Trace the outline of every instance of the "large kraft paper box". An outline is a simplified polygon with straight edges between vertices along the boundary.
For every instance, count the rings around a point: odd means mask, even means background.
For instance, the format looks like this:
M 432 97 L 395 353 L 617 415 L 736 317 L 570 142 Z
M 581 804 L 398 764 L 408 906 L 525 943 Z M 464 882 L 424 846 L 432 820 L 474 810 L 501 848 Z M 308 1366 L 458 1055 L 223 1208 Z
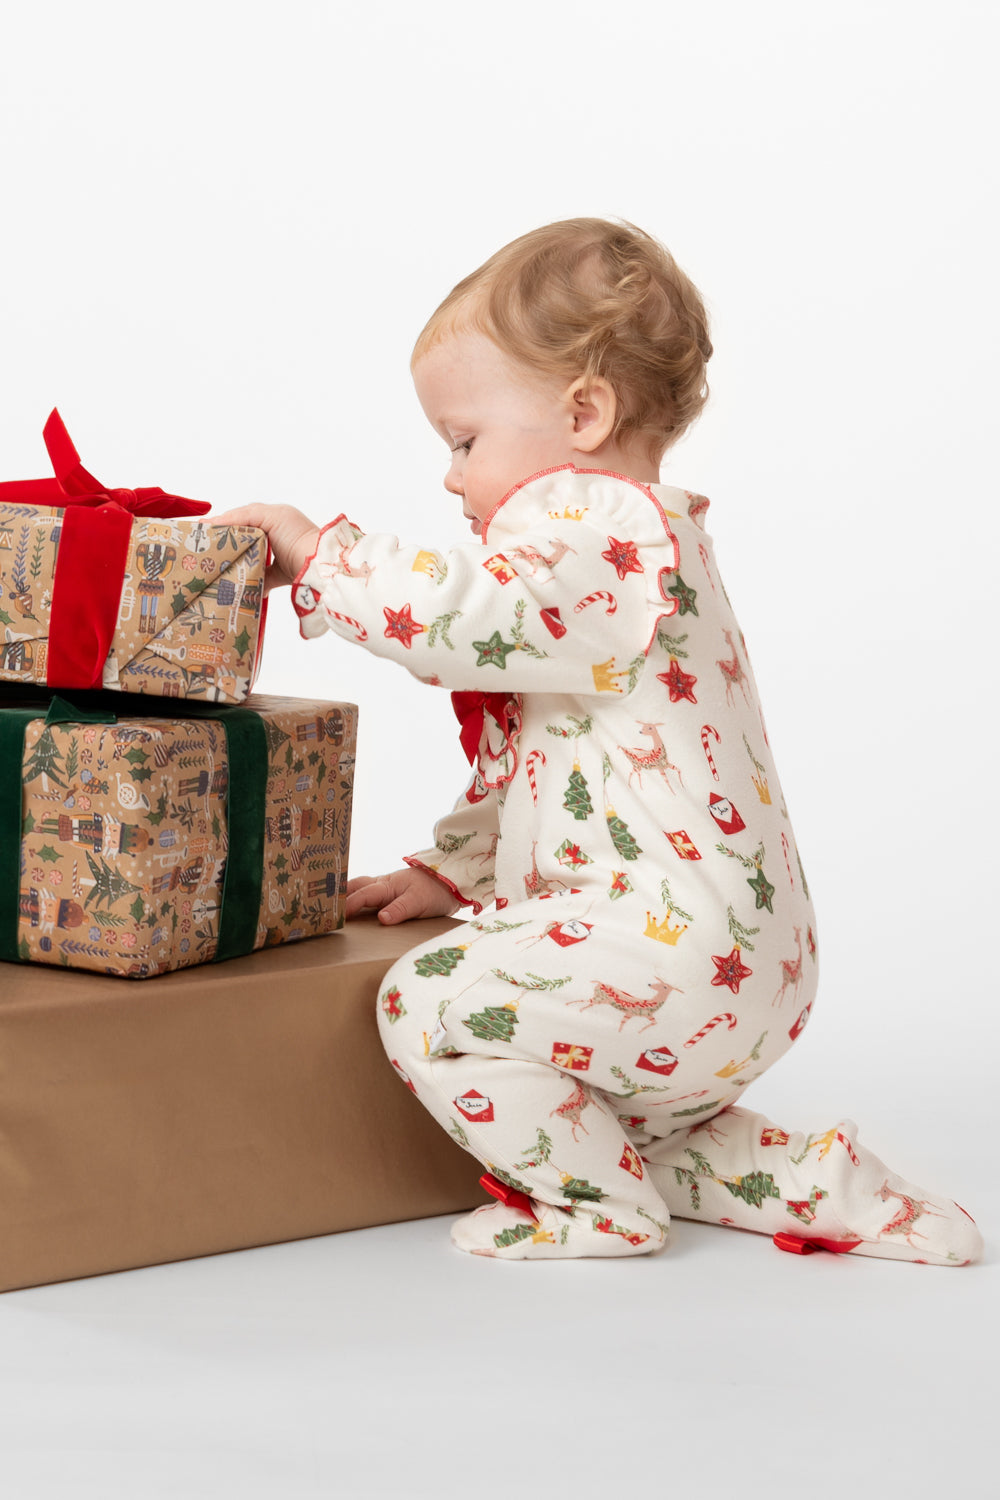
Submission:
M 263 588 L 268 552 L 265 534 L 254 528 L 214 525 L 201 519 L 210 504 L 153 489 L 109 489 L 84 468 L 57 411 L 52 411 L 43 433 L 56 476 L 50 479 L 0 482 L 0 682 L 41 685 L 57 689 L 96 689 L 236 703 L 247 697 L 256 676 L 266 609 Z
M 67 966 L 138 979 L 332 931 L 343 924 L 357 719 L 353 704 L 256 695 L 241 706 L 166 705 L 160 700 L 79 694 L 71 704 L 49 694 L 38 706 L 0 697 L 0 959 Z
M 5 1290 L 385 1223 L 461 1211 L 486 1200 L 477 1183 L 482 1167 L 437 1126 L 393 1071 L 378 1038 L 375 1015 L 382 977 L 404 951 L 454 926 L 441 918 L 386 927 L 364 917 L 317 941 L 258 953 L 211 968 L 182 970 L 140 988 L 96 975 L 0 964 L 0 1289 Z

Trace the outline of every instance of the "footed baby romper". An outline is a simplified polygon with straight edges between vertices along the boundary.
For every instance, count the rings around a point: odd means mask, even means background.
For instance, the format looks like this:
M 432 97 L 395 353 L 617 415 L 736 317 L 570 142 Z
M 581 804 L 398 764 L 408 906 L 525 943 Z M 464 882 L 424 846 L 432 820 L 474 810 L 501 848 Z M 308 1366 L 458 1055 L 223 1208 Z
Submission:
M 473 777 L 454 809 L 435 829 L 435 847 L 406 861 L 434 872 L 474 914 L 471 921 L 400 959 L 387 976 L 379 1000 L 379 1025 L 392 1066 L 441 1125 L 486 1166 L 484 1185 L 497 1200 L 457 1222 L 452 1237 L 462 1249 L 512 1259 L 642 1254 L 663 1246 L 671 1213 L 765 1232 L 785 1249 L 824 1248 L 945 1264 L 960 1264 L 979 1254 L 979 1231 L 957 1205 L 903 1182 L 860 1144 L 849 1120 L 815 1135 L 790 1134 L 735 1104 L 745 1089 L 790 1048 L 807 1023 L 816 986 L 816 922 L 773 762 L 744 643 L 722 585 L 702 522 L 709 502 L 684 491 L 569 466 L 537 475 L 514 489 L 485 521 L 480 541 L 441 553 L 361 531 L 342 516 L 329 525 L 292 593 L 305 637 L 330 629 L 453 693 Z

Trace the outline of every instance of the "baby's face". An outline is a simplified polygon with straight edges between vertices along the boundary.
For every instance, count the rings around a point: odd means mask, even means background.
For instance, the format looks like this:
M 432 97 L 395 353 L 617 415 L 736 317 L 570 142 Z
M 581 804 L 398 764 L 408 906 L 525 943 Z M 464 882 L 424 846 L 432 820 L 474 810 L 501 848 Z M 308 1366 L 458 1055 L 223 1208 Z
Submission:
M 575 414 L 572 394 L 558 381 L 548 381 L 508 357 L 484 334 L 468 331 L 452 333 L 417 360 L 413 373 L 417 394 L 427 418 L 451 449 L 451 463 L 444 481 L 447 490 L 463 499 L 463 511 L 478 536 L 484 522 L 511 488 L 534 473 L 580 460 L 574 444 Z

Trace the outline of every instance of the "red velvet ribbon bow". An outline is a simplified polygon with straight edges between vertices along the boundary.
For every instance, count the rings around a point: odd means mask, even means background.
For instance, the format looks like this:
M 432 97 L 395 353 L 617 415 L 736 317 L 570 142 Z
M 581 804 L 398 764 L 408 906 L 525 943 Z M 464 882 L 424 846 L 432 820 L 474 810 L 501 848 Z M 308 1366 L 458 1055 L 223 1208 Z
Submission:
M 471 765 L 475 763 L 485 721 L 485 713 L 489 712 L 498 725 L 507 725 L 507 706 L 511 695 L 504 693 L 485 693 L 477 691 L 454 691 L 451 696 L 454 711 L 460 723 L 460 743 Z
M 105 663 L 117 623 L 134 516 L 165 518 L 206 514 L 211 504 L 170 494 L 159 488 L 109 489 L 85 469 L 57 410 L 53 410 L 42 432 L 56 478 L 0 483 L 0 501 L 64 508 L 53 583 L 46 665 L 46 684 L 60 688 L 101 688 Z

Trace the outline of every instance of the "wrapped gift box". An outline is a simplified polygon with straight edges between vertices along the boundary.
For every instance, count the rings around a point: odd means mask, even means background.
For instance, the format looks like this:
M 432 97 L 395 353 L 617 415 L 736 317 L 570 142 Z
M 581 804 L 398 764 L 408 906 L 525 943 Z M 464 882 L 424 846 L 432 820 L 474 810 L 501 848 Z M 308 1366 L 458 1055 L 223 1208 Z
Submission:
M 71 705 L 50 694 L 30 704 L 0 697 L 0 960 L 54 964 L 138 979 L 332 931 L 343 924 L 357 719 L 353 704 L 257 696 L 243 706 L 167 705 L 155 699 L 79 694 Z
M 359 919 L 328 938 L 233 960 L 214 969 L 184 969 L 138 991 L 105 976 L 0 964 L 0 1050 L 5 1078 L 0 1097 L 0 1291 L 412 1218 L 460 1211 L 486 1199 L 476 1183 L 483 1168 L 438 1127 L 395 1074 L 379 1042 L 374 1013 L 384 973 L 407 949 L 454 926 L 441 918 L 384 928 L 375 919 Z
M 44 428 L 56 475 L 55 479 L 0 483 L 0 681 L 44 685 L 58 689 L 96 689 L 238 703 L 249 694 L 258 664 L 265 609 L 263 587 L 268 545 L 261 530 L 213 525 L 199 518 L 210 506 L 155 489 L 107 490 L 85 470 L 56 412 Z

